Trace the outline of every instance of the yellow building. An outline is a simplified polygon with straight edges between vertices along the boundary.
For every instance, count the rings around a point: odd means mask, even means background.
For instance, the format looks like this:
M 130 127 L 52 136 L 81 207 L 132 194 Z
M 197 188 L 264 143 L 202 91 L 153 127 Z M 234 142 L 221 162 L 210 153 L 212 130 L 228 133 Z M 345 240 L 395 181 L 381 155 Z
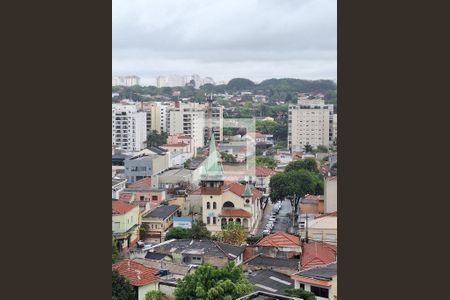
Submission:
M 139 237 L 139 226 L 140 222 L 139 217 L 139 206 L 131 204 L 118 200 L 112 200 L 112 230 L 114 239 L 117 241 L 118 245 L 119 251 L 122 251 L 122 249 L 127 248 L 135 244 Z
M 253 188 L 248 184 L 245 186 L 236 182 L 225 184 L 223 167 L 219 160 L 219 157 L 216 148 L 214 135 L 212 135 L 209 148 L 209 154 L 202 167 L 201 176 L 200 191 L 202 199 L 202 209 L 203 221 L 206 225 L 208 230 L 214 233 L 220 231 L 224 225 L 230 222 L 234 222 L 242 225 L 246 230 L 250 231 L 255 227 L 259 220 L 261 214 L 260 203 L 259 199 L 263 196 L 261 192 Z

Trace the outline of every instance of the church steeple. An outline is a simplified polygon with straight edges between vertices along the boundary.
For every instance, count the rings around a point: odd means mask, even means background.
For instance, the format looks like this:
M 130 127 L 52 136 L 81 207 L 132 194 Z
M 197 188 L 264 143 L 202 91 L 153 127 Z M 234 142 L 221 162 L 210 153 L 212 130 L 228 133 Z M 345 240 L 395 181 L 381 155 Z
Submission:
M 245 189 L 242 195 L 242 197 L 247 198 L 253 197 L 252 196 L 251 188 L 248 182 L 245 187 Z
M 216 148 L 216 144 L 215 140 L 214 133 L 212 133 L 209 146 L 209 153 L 207 158 L 204 162 L 202 168 L 201 177 L 202 181 L 223 181 L 224 174 L 224 170 L 219 158 L 219 156 Z

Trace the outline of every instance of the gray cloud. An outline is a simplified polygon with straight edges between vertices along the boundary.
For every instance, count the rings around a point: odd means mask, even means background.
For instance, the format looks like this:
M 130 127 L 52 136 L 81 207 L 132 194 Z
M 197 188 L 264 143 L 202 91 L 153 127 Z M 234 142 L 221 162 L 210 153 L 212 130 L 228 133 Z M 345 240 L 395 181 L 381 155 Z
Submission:
M 246 77 L 257 81 L 268 78 L 279 77 L 314 78 L 336 78 L 337 19 L 336 0 L 207 0 L 171 0 L 163 1 L 113 0 L 112 13 L 112 74 L 135 74 L 145 78 L 150 83 L 150 78 L 162 74 L 188 74 L 197 73 L 203 76 L 211 76 L 217 80 L 228 80 L 234 77 Z

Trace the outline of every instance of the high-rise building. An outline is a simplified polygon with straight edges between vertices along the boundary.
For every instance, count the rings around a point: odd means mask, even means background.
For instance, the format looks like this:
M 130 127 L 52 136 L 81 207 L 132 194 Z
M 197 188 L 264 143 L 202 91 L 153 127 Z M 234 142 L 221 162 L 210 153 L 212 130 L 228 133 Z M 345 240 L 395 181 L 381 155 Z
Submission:
M 160 102 L 147 102 L 142 104 L 140 109 L 146 113 L 147 117 L 146 123 L 147 125 L 146 129 L 147 133 L 151 132 L 151 131 L 155 130 L 159 133 L 163 132 L 167 132 L 167 117 L 166 119 L 168 105 L 163 104 Z
M 126 86 L 128 87 L 141 84 L 140 83 L 140 77 L 133 75 L 129 75 L 131 76 L 113 76 L 112 79 L 112 86 Z
M 335 143 L 337 142 L 337 120 L 338 122 L 337 114 L 333 114 L 332 131 L 332 142 Z
M 140 151 L 146 147 L 146 112 L 138 112 L 135 105 L 113 104 L 112 107 L 112 145 L 127 151 Z
M 196 155 L 197 148 L 204 146 L 205 113 L 205 108 L 197 103 L 184 103 L 176 102 L 175 107 L 171 107 L 166 111 L 167 117 L 168 135 L 186 134 L 191 137 L 192 144 L 194 148 L 194 155 Z
M 288 147 L 293 151 L 301 151 L 307 143 L 313 147 L 321 145 L 328 147 L 330 142 L 330 109 L 331 111 L 331 123 L 333 119 L 332 116 L 333 109 L 331 105 L 326 105 L 323 99 L 300 99 L 296 105 L 289 105 L 288 138 Z

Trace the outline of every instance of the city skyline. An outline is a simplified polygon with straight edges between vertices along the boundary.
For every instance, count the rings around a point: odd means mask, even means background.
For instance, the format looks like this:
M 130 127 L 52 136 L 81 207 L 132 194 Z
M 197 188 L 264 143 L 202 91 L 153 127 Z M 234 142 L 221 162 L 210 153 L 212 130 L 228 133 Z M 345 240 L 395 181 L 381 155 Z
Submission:
M 247 78 L 256 82 L 272 78 L 329 79 L 337 80 L 337 44 L 336 5 L 335 1 L 320 0 L 312 1 L 301 1 L 284 0 L 275 2 L 254 0 L 242 2 L 236 1 L 221 1 L 207 2 L 203 0 L 166 2 L 148 1 L 126 1 L 114 0 L 112 10 L 112 75 L 134 74 L 142 78 L 141 85 L 154 85 L 158 75 L 185 74 L 198 74 L 203 77 L 210 76 L 216 81 L 226 81 L 238 77 Z

